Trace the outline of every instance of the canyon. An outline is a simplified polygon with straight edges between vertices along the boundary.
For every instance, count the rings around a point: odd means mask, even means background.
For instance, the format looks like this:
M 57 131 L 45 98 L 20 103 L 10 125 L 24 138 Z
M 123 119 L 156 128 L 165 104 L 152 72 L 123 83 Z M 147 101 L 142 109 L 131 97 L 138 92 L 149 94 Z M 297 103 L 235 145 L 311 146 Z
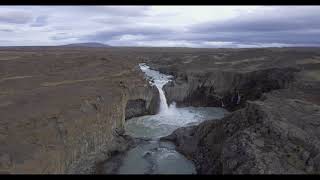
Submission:
M 143 141 L 126 134 L 125 125 L 130 119 L 159 113 L 161 97 L 157 88 L 148 82 L 138 63 L 146 63 L 152 69 L 171 76 L 173 80 L 163 85 L 163 92 L 168 104 L 175 102 L 178 108 L 191 107 L 223 107 L 231 113 L 222 118 L 205 120 L 199 124 L 179 128 L 171 134 L 160 138 L 160 142 L 171 142 L 175 144 L 175 150 L 193 162 L 198 174 L 255 174 L 320 173 L 319 159 L 320 91 L 320 48 L 280 48 L 236 49 L 161 48 L 97 47 L 92 48 L 78 47 L 30 47 L 8 48 L 2 47 L 0 51 L 0 173 L 86 173 L 100 173 L 101 163 L 118 161 L 117 155 L 124 153 Z

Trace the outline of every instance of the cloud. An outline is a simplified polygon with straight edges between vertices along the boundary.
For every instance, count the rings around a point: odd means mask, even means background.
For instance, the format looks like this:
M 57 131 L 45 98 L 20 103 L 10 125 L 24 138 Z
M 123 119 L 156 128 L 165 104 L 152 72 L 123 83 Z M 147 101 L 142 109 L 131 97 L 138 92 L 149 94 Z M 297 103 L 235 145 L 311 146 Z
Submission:
M 72 34 L 66 33 L 58 33 L 50 37 L 50 39 L 59 41 L 59 40 L 74 39 L 78 39 L 78 37 Z
M 164 34 L 170 34 L 174 33 L 174 31 L 170 29 L 161 27 L 153 26 L 128 26 L 126 27 L 122 27 L 118 29 L 114 29 L 104 30 L 85 35 L 80 38 L 81 40 L 88 41 L 106 42 L 110 40 L 116 39 L 120 39 L 121 37 L 130 36 L 139 36 L 139 40 L 146 39 L 153 39 L 154 37 L 161 36 Z
M 317 19 L 320 15 L 319 8 L 311 7 L 294 7 L 293 9 L 278 7 L 263 8 L 259 11 L 241 12 L 240 15 L 218 21 L 209 21 L 186 26 L 186 30 L 178 29 L 172 30 L 165 28 L 165 24 L 159 28 L 157 27 L 137 26 L 137 24 L 130 24 L 130 20 L 114 19 L 111 18 L 100 21 L 107 24 L 128 23 L 126 27 L 121 27 L 117 29 L 96 32 L 80 38 L 85 40 L 105 42 L 109 42 L 117 44 L 129 44 L 157 46 L 157 43 L 162 46 L 166 41 L 170 47 L 174 44 L 186 46 L 219 47 L 266 47 L 273 46 L 277 47 L 282 46 L 315 46 L 320 45 L 320 39 L 318 38 L 320 34 L 320 23 Z M 138 42 L 129 42 L 131 41 L 140 41 Z
M 186 38 L 190 40 L 195 39 L 213 41 L 229 41 L 237 43 L 244 43 L 248 44 L 253 43 L 257 44 L 262 43 L 266 43 L 270 44 L 274 43 L 283 44 L 320 44 L 320 39 L 318 38 L 320 34 L 320 21 L 317 20 L 320 15 L 319 8 L 313 8 L 302 7 L 304 8 L 284 9 L 277 8 L 261 13 L 249 14 L 232 18 L 225 21 L 215 22 L 207 22 L 193 25 L 189 27 L 189 33 Z M 301 13 L 301 9 L 304 13 Z
M 103 17 L 93 18 L 92 21 L 103 24 L 110 25 L 119 25 L 117 26 L 121 25 L 125 25 L 130 24 L 132 23 L 134 19 L 129 17 L 114 16 L 110 16 L 108 17 Z
M 94 6 L 92 7 L 83 7 L 87 9 L 85 10 L 93 11 L 96 13 L 108 15 L 113 16 L 131 17 L 135 16 L 146 16 L 149 10 L 150 12 L 151 8 L 150 6 Z
M 21 24 L 25 24 L 32 20 L 32 15 L 28 13 L 22 12 L 16 12 L 12 11 L 10 12 L 0 12 L 0 22 L 5 23 Z
M 298 32 L 294 31 L 274 32 L 263 31 L 255 32 L 238 31 L 230 32 L 217 32 L 209 31 L 207 32 L 178 34 L 174 36 L 170 36 L 168 35 L 167 39 L 174 40 L 179 40 L 184 39 L 182 40 L 197 41 L 211 41 L 228 42 L 247 43 L 245 44 L 252 43 L 273 43 L 294 44 L 320 44 L 320 40 L 319 38 L 320 32 L 316 31 L 312 32 L 302 31 Z
M 35 22 L 30 25 L 33 27 L 39 27 L 46 26 L 48 23 L 48 16 L 38 16 L 35 20 Z
M 266 6 L 253 6 L 247 7 L 241 6 L 227 7 L 215 6 L 174 6 L 170 7 L 152 6 L 61 6 L 57 7 L 53 6 L 31 6 L 25 7 L 15 6 L 13 7 L 0 7 L 0 36 L 2 40 L 8 40 L 19 45 L 36 43 L 34 45 L 49 44 L 60 44 L 64 42 L 70 43 L 81 42 L 99 42 L 121 46 L 167 46 L 202 47 L 266 47 L 273 46 L 277 47 L 284 46 L 320 46 L 320 20 L 320 6 Z
M 259 16 L 257 17 L 251 16 L 246 18 L 244 17 L 240 17 L 229 19 L 229 20 L 216 23 L 216 22 L 212 23 L 208 22 L 197 25 L 194 29 L 194 31 L 201 32 L 207 31 L 222 32 L 261 32 L 284 31 L 293 30 L 298 31 L 296 30 L 315 29 L 320 29 L 320 22 L 316 16 L 303 16 L 292 18 L 285 16 L 281 16 L 276 18 L 265 16 Z
M 14 30 L 12 29 L 0 29 L 1 32 L 14 32 Z

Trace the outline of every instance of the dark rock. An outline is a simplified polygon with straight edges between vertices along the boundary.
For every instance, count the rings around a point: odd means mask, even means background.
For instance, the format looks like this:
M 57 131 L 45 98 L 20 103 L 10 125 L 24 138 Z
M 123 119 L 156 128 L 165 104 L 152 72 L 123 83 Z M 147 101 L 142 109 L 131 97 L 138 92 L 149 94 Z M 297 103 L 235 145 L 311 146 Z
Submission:
M 151 114 L 155 114 L 158 112 L 160 100 L 159 97 L 159 93 L 156 87 L 148 85 L 142 92 L 146 93 L 142 95 L 140 91 L 139 94 L 135 93 L 129 94 L 130 98 L 127 102 L 125 110 L 125 120 L 135 117 Z M 137 98 L 136 100 L 137 96 L 140 97 L 138 100 Z M 144 98 L 142 99 L 140 99 L 140 98 Z
M 288 68 L 280 69 L 276 68 L 256 71 L 243 73 L 239 73 L 228 71 L 218 71 L 208 72 L 188 73 L 181 75 L 174 81 L 169 83 L 164 86 L 164 90 L 167 97 L 168 103 L 176 102 L 178 107 L 185 106 L 208 106 L 221 107 L 223 101 L 224 108 L 231 110 L 235 110 L 244 106 L 246 100 L 252 100 L 260 98 L 263 93 L 268 92 L 272 90 L 285 88 L 289 83 L 293 81 L 293 76 L 298 70 L 297 68 L 293 68 Z
M 197 168 L 197 172 L 201 174 L 269 174 L 306 173 L 319 173 L 320 165 L 315 163 L 320 152 L 320 134 L 318 130 L 318 125 L 314 125 L 320 123 L 320 106 L 301 100 L 296 101 L 293 99 L 282 98 L 276 97 L 272 94 L 266 94 L 266 100 L 262 101 L 248 101 L 244 109 L 238 110 L 224 118 L 219 120 L 206 121 L 195 127 L 181 128 L 177 130 L 167 137 L 161 138 L 164 140 L 172 140 L 177 146 L 177 150 L 184 154 L 195 162 Z
M 126 120 L 131 118 L 134 117 L 145 115 L 147 112 L 145 100 L 139 99 L 135 100 L 129 100 L 127 103 L 125 112 L 126 116 Z

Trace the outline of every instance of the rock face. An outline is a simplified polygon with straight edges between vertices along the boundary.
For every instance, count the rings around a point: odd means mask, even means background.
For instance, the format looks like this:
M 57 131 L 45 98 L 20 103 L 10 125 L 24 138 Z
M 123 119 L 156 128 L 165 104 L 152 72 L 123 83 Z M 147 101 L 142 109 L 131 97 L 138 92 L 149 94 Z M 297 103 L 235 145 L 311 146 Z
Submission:
M 226 109 L 233 110 L 237 108 L 243 107 L 245 101 L 247 100 L 258 99 L 263 93 L 271 90 L 285 88 L 293 79 L 293 74 L 299 70 L 295 68 L 287 68 L 281 69 L 274 68 L 249 72 L 216 71 L 204 73 L 183 73 L 178 75 L 175 81 L 168 83 L 164 88 L 169 103 L 176 102 L 178 106 L 210 106 L 225 107 Z
M 156 87 L 148 85 L 148 88 L 145 88 L 145 90 L 139 91 L 134 90 L 134 92 L 132 90 L 129 94 L 129 99 L 127 102 L 125 112 L 125 118 L 126 120 L 131 118 L 145 115 L 150 114 L 155 114 L 158 112 L 160 99 L 159 98 L 159 93 Z M 135 93 L 135 92 L 137 92 L 141 95 L 140 96 Z
M 124 135 L 124 123 L 127 119 L 138 116 L 143 115 L 151 114 L 155 114 L 159 108 L 159 100 L 158 91 L 155 86 L 150 86 L 147 81 L 141 80 L 145 83 L 141 86 L 128 86 L 123 92 L 122 96 L 123 100 L 120 107 L 121 111 L 109 114 L 112 116 L 115 116 L 115 119 L 111 122 L 115 123 L 113 129 L 112 133 L 106 133 L 106 135 L 109 135 L 108 139 L 111 139 L 110 143 L 101 148 L 101 150 L 95 152 L 90 155 L 85 155 L 81 158 L 68 169 L 67 172 L 72 173 L 80 174 L 85 173 L 96 173 L 96 164 L 106 160 L 107 159 L 112 158 L 115 153 L 120 153 L 125 151 L 133 145 L 134 141 L 131 137 Z M 139 75 L 137 78 L 143 79 L 142 75 L 139 71 Z M 94 146 L 101 146 L 101 144 L 97 144 Z M 117 115 L 121 117 L 116 117 Z
M 230 53 L 220 51 L 212 54 L 195 56 L 187 55 L 182 58 L 171 59 L 161 63 L 154 62 L 154 67 L 161 71 L 173 74 L 176 80 L 164 88 L 170 102 L 175 101 L 181 106 L 223 106 L 234 112 L 222 119 L 206 121 L 197 126 L 191 126 L 178 129 L 168 136 L 161 139 L 172 141 L 177 145 L 177 150 L 193 161 L 199 174 L 271 174 L 320 173 L 319 159 L 320 155 L 320 136 L 319 132 L 320 116 L 320 61 L 319 56 L 310 52 L 303 54 L 304 49 L 296 50 L 281 49 L 275 50 L 259 49 L 261 50 L 236 50 Z M 273 53 L 268 55 L 268 51 Z M 165 67 L 165 63 L 170 64 Z
M 134 117 L 140 116 L 145 114 L 146 112 L 147 114 L 147 109 L 145 100 L 141 99 L 136 99 L 138 100 L 129 100 L 127 103 L 125 112 L 126 118 L 125 116 L 126 120 L 131 118 Z
M 246 101 L 244 108 L 237 110 L 224 118 L 219 120 L 212 120 L 203 122 L 198 126 L 194 126 L 178 129 L 170 135 L 161 139 L 173 141 L 177 146 L 177 150 L 184 154 L 190 159 L 194 161 L 197 168 L 197 172 L 201 174 L 285 174 L 320 173 L 320 135 L 319 131 L 320 119 L 320 95 L 319 91 L 320 85 L 319 76 L 314 74 L 314 70 L 309 69 L 296 74 L 296 79 L 287 89 L 276 90 L 263 94 L 260 99 L 253 101 Z M 310 72 L 313 72 L 313 78 L 309 78 Z
M 273 174 L 277 173 L 281 174 L 286 173 L 320 173 L 320 167 L 319 161 L 320 153 L 320 136 L 319 132 L 320 114 L 320 106 L 300 100 L 274 98 L 268 95 L 266 101 L 260 101 L 248 102 L 245 108 L 237 111 L 226 117 L 217 121 L 207 121 L 196 127 L 182 128 L 177 130 L 171 135 L 163 139 L 175 141 L 177 149 L 185 154 L 195 162 L 199 174 L 253 174 L 268 173 Z
M 0 80 L 0 173 L 95 173 L 94 167 L 96 162 L 102 161 L 112 156 L 113 152 L 121 152 L 130 146 L 130 138 L 123 136 L 127 103 L 138 99 L 143 100 L 146 106 L 142 109 L 148 109 L 148 113 L 154 113 L 157 108 L 156 90 L 148 84 L 138 66 L 138 62 L 133 58 L 129 60 L 120 54 L 115 53 L 109 49 L 97 50 L 93 48 L 80 50 L 70 48 L 64 49 L 31 47 L 27 48 L 4 50 L 0 48 L 2 54 L 0 64 L 1 69 Z

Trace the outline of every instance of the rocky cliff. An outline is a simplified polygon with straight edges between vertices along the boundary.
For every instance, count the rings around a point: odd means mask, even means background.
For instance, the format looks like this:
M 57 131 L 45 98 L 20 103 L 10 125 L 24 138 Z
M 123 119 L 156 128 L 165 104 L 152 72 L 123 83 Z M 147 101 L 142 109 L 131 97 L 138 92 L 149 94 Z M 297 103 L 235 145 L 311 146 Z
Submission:
M 289 67 L 282 69 L 274 68 L 247 72 L 225 71 L 221 71 L 217 70 L 204 73 L 198 73 L 192 72 L 180 73 L 177 75 L 175 80 L 165 85 L 164 89 L 169 103 L 176 102 L 177 106 L 208 106 L 223 107 L 230 110 L 233 110 L 241 108 L 247 100 L 257 99 L 265 92 L 276 89 L 286 88 L 293 79 L 294 73 L 299 70 L 296 68 Z
M 130 87 L 132 88 L 127 89 L 126 94 L 127 100 L 126 98 L 125 115 L 125 120 L 129 119 L 133 117 L 141 116 L 149 114 L 155 114 L 158 112 L 160 99 L 159 98 L 159 94 L 158 89 L 154 86 L 150 86 L 150 84 L 146 80 L 144 85 L 139 87 L 134 85 Z M 139 78 L 143 78 L 145 75 L 141 72 L 138 71 L 140 71 L 137 66 L 135 68 L 137 72 L 139 72 Z
M 136 112 L 130 114 L 131 104 L 137 100 L 145 102 L 137 111 L 145 113 L 155 113 L 157 109 L 157 90 L 149 85 L 140 71 L 135 60 L 129 61 L 120 55 L 115 56 L 112 52 L 108 52 L 93 49 L 89 50 L 69 50 L 46 48 L 42 51 L 35 49 L 27 49 L 7 51 L 3 52 L 3 56 L 17 58 L 13 60 L 0 61 L 1 66 L 0 91 L 0 145 L 0 173 L 94 173 L 94 163 L 107 159 L 115 152 L 124 150 L 130 146 L 130 138 L 122 135 L 125 116 L 136 116 Z
M 246 100 L 242 108 L 219 120 L 212 120 L 206 121 L 197 126 L 186 127 L 178 129 L 170 135 L 161 139 L 173 141 L 177 146 L 177 150 L 179 151 L 195 162 L 198 174 L 302 174 L 307 173 L 311 174 L 320 173 L 320 136 L 319 132 L 320 118 L 320 86 L 319 71 L 317 66 L 305 66 L 302 71 L 291 74 L 289 69 L 282 69 L 283 73 L 276 72 L 264 77 L 260 83 L 253 83 L 260 88 L 251 87 L 246 93 L 256 95 L 256 89 L 265 89 L 269 91 L 260 91 L 260 96 L 252 96 L 252 101 Z M 274 82 L 276 86 L 270 85 L 267 81 Z M 267 77 L 274 77 L 272 81 Z M 291 81 L 286 81 L 286 79 L 291 79 Z M 286 76 L 287 72 L 291 75 Z M 281 84 L 287 84 L 283 87 Z
M 253 174 L 268 173 L 272 174 L 301 173 L 320 173 L 320 167 L 319 161 L 320 155 L 320 133 L 319 135 L 320 106 L 303 100 L 295 99 L 277 98 L 271 95 L 266 95 L 264 101 L 248 101 L 244 109 L 239 110 L 224 118 L 217 121 L 207 121 L 195 127 L 181 128 L 165 139 L 175 141 L 178 150 L 182 152 L 195 161 L 199 174 Z

